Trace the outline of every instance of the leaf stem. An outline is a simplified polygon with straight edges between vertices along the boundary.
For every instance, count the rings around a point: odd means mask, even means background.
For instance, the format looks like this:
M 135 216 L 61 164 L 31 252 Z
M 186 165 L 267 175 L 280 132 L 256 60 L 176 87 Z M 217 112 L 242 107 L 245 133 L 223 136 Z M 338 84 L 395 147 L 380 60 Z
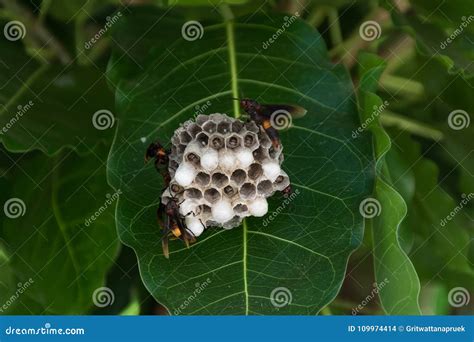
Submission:
M 14 16 L 18 18 L 26 27 L 28 32 L 30 32 L 32 37 L 38 38 L 41 42 L 37 42 L 41 50 L 44 46 L 48 45 L 60 61 L 64 64 L 68 64 L 72 63 L 72 59 L 67 51 L 51 32 L 46 28 L 40 20 L 35 18 L 33 14 L 27 9 L 13 0 L 0 0 L 0 4 L 3 4 L 8 11 Z
M 425 92 L 424 87 L 422 83 L 401 77 L 387 74 L 384 74 L 380 80 L 380 84 L 383 89 L 389 92 L 394 92 L 397 94 L 401 93 L 401 94 L 417 96 L 423 96 L 424 92 Z
M 227 39 L 228 52 L 230 69 L 231 85 L 232 96 L 235 98 L 239 97 L 238 87 L 237 72 L 237 66 L 235 44 L 233 14 L 230 8 L 226 3 L 220 6 L 222 17 L 224 18 L 226 27 Z M 239 118 L 240 116 L 239 104 L 237 101 L 233 101 L 233 105 L 234 117 Z
M 380 118 L 381 122 L 384 126 L 396 126 L 413 134 L 436 141 L 442 140 L 444 136 L 442 132 L 425 124 L 419 122 L 412 119 L 409 119 L 399 114 L 394 113 L 389 111 L 384 111 Z
M 312 12 L 308 18 L 307 23 L 313 27 L 319 27 L 323 22 L 327 15 L 327 11 L 326 8 L 321 6 L 322 7 L 316 7 Z
M 340 24 L 339 19 L 338 12 L 336 8 L 329 8 L 327 12 L 329 23 L 329 31 L 333 47 L 337 47 L 341 45 L 343 41 L 342 33 Z

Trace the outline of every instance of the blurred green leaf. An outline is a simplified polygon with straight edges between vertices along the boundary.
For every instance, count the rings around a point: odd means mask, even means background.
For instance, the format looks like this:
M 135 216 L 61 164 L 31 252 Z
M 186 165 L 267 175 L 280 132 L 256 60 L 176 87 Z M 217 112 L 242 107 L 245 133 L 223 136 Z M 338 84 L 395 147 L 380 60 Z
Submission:
M 379 292 L 382 307 L 387 314 L 400 315 L 407 315 L 420 314 L 418 299 L 420 285 L 417 274 L 410 260 L 401 247 L 398 234 L 400 224 L 407 212 L 407 208 L 402 196 L 391 186 L 391 170 L 387 167 L 385 156 L 391 147 L 391 140 L 379 123 L 378 118 L 374 113 L 374 108 L 380 108 L 382 101 L 375 93 L 378 86 L 378 81 L 385 67 L 383 60 L 375 55 L 361 54 L 358 59 L 361 66 L 359 94 L 361 122 L 369 122 L 370 131 L 374 134 L 374 139 L 377 162 L 377 174 L 375 190 L 375 195 L 378 205 L 375 209 L 378 214 L 367 222 L 373 234 L 373 245 L 375 276 L 377 284 L 386 284 Z
M 30 278 L 34 282 L 8 307 L 7 314 L 81 314 L 93 306 L 92 298 L 94 290 L 103 284 L 105 274 L 115 258 L 118 245 L 114 224 L 113 208 L 115 204 L 114 196 L 108 198 L 112 192 L 105 181 L 104 152 L 100 156 L 95 154 L 82 158 L 76 156 L 71 150 L 50 159 L 38 153 L 17 156 L 16 167 L 9 172 L 8 179 L 12 186 L 9 196 L 12 201 L 2 213 L 2 226 L 1 237 L 10 257 L 8 264 L 14 272 L 14 284 L 21 283 L 25 284 Z M 5 293 L 15 294 L 16 286 Z M 95 215 L 96 219 L 92 220 L 91 215 Z M 12 203 L 16 204 L 16 212 Z
M 0 139 L 8 150 L 16 152 L 23 152 L 38 149 L 50 155 L 55 153 L 65 146 L 73 147 L 80 152 L 89 152 L 100 142 L 104 140 L 110 140 L 113 134 L 113 128 L 102 130 L 95 127 L 94 122 L 98 128 L 108 127 L 109 122 L 113 124 L 113 112 L 100 112 L 93 121 L 95 113 L 102 110 L 113 111 L 113 97 L 106 84 L 104 75 L 98 67 L 87 67 L 47 65 L 38 66 L 32 58 L 28 58 L 20 49 L 18 45 L 2 39 L 0 43 L 0 79 L 4 84 L 0 92 Z
M 149 9 L 133 9 L 133 13 L 115 26 L 114 40 L 118 42 L 109 70 L 117 88 L 117 106 L 122 116 L 108 163 L 109 179 L 112 185 L 123 189 L 117 212 L 117 224 L 122 241 L 134 248 L 138 256 L 145 285 L 160 303 L 164 304 L 172 314 L 214 314 L 315 314 L 336 296 L 343 280 L 348 256 L 360 244 L 363 228 L 359 207 L 360 201 L 370 193 L 373 183 L 373 164 L 370 137 L 365 133 L 355 142 L 350 135 L 359 124 L 351 80 L 343 67 L 329 64 L 323 40 L 313 29 L 297 20 L 266 49 L 261 46 L 284 24 L 284 16 L 253 16 L 233 22 L 205 24 L 201 40 L 187 41 L 181 35 L 181 28 L 186 20 Z M 260 218 L 251 218 L 242 226 L 229 231 L 209 229 L 189 250 L 179 242 L 171 242 L 169 261 L 161 253 L 161 232 L 156 223 L 156 212 L 163 184 L 153 165 L 143 166 L 143 153 L 149 143 L 158 137 L 161 142 L 168 142 L 179 124 L 192 117 L 196 106 L 210 100 L 209 113 L 217 112 L 238 115 L 237 103 L 230 98 L 241 93 L 264 102 L 298 103 L 308 109 L 308 115 L 294 122 L 294 127 L 281 135 L 286 151 L 283 167 L 288 173 L 298 194 L 292 203 L 265 228 Z M 278 287 L 286 287 L 293 297 L 289 305 L 279 308 L 271 304 L 271 292 Z M 188 305 L 181 305 L 194 293 L 196 286 L 208 279 L 212 283 Z M 281 204 L 281 198 L 275 196 L 270 201 L 270 213 Z
M 469 26 L 474 26 L 474 16 L 472 16 L 473 11 L 466 12 L 464 16 L 459 17 L 457 11 L 441 12 L 449 26 L 443 24 L 435 20 L 430 20 L 433 16 L 434 11 L 426 18 L 420 17 L 419 13 L 412 11 L 402 14 L 398 12 L 393 6 L 392 16 L 396 25 L 404 29 L 416 39 L 418 47 L 421 53 L 431 57 L 435 57 L 444 63 L 451 73 L 461 73 L 464 77 L 469 78 L 473 76 L 474 72 L 474 67 L 472 61 L 474 58 L 474 30 Z M 436 10 L 440 11 L 438 7 Z

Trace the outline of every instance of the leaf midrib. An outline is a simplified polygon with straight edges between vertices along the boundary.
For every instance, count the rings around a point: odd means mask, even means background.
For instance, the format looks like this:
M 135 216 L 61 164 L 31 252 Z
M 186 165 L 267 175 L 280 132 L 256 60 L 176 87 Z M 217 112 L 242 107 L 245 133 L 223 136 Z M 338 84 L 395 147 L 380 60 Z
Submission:
M 234 31 L 234 24 L 232 20 L 229 19 L 225 21 L 226 31 L 226 36 L 228 48 L 229 64 L 230 68 L 231 86 L 232 95 L 235 99 L 239 98 L 237 68 L 236 53 Z M 243 232 L 243 247 L 242 245 L 243 253 L 242 257 L 244 290 L 243 290 L 245 301 L 245 314 L 249 315 L 249 295 L 248 290 L 247 267 L 247 233 L 248 229 L 246 219 L 244 218 L 242 226 Z M 234 118 L 240 118 L 239 104 L 237 100 L 233 100 L 233 104 Z

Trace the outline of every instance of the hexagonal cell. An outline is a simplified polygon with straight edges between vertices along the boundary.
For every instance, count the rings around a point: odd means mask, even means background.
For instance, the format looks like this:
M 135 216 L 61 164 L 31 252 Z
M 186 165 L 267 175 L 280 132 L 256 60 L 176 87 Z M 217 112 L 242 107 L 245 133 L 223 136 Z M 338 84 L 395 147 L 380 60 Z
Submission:
M 183 187 L 174 182 L 171 182 L 168 188 L 170 193 L 173 195 L 180 194 L 184 191 Z
M 201 126 L 210 119 L 209 118 L 209 117 L 210 116 L 201 114 L 197 116 L 195 122 L 196 120 L 196 123 L 200 126 Z
M 223 136 L 219 134 L 213 134 L 210 138 L 209 140 L 210 144 L 209 142 L 210 147 L 214 148 L 214 149 L 218 150 L 224 147 L 225 145 L 225 140 Z
M 225 186 L 229 183 L 229 179 L 228 176 L 222 173 L 218 172 L 217 172 L 213 174 L 211 178 L 212 180 L 213 185 L 214 185 L 219 188 L 221 188 Z
M 247 176 L 246 172 L 242 169 L 238 169 L 234 171 L 231 176 L 231 180 L 234 184 L 238 186 L 242 185 L 245 181 L 247 177 Z
M 226 197 L 231 198 L 237 194 L 238 194 L 238 189 L 230 185 L 226 185 L 228 186 L 224 187 L 223 192 L 224 196 L 228 196 Z
M 202 131 L 201 127 L 197 124 L 193 122 L 194 123 L 190 123 L 186 128 L 187 133 L 193 138 L 195 138 L 198 133 Z
M 266 133 L 262 134 L 259 134 L 259 138 L 260 146 L 264 146 L 263 147 L 268 149 L 269 148 L 272 146 L 272 142 L 271 140 Z
M 241 186 L 240 191 L 239 190 L 242 199 L 246 200 L 255 198 L 256 194 L 256 188 L 254 184 L 250 183 L 246 183 Z
M 273 184 L 275 190 L 277 191 L 281 191 L 285 189 L 288 185 L 290 185 L 289 177 L 285 174 L 287 173 L 281 172 L 283 173 L 279 176 L 277 178 Z
M 203 131 L 207 132 L 208 133 L 215 133 L 217 128 L 217 126 L 215 122 L 211 121 L 206 121 L 202 126 Z
M 169 163 L 169 169 L 173 170 L 174 171 L 178 168 L 179 164 L 174 160 L 170 160 Z
M 235 205 L 233 209 L 235 214 L 240 216 L 244 216 L 244 215 L 248 214 L 249 210 L 247 205 L 244 203 L 239 203 Z
M 235 149 L 241 146 L 243 142 L 243 140 L 239 135 L 234 133 L 235 134 L 232 134 L 228 137 L 226 139 L 226 147 L 230 149 Z
M 178 145 L 180 144 L 179 133 L 180 132 L 176 132 L 171 139 L 172 146 L 173 145 Z
M 219 113 L 209 114 L 209 120 L 215 122 L 216 124 L 226 119 L 228 119 L 222 114 Z
M 263 169 L 261 164 L 257 163 L 252 163 L 254 164 L 251 164 L 248 170 L 247 174 L 250 180 L 255 180 L 262 176 L 263 174 Z
M 218 123 L 217 128 L 217 132 L 222 134 L 226 134 L 230 132 L 231 130 L 231 124 L 229 120 L 225 120 L 224 118 L 224 120 Z
M 205 172 L 200 172 L 196 175 L 195 180 L 195 181 L 198 185 L 202 186 L 206 186 L 210 183 L 210 179 L 211 179 L 210 175 Z
M 211 203 L 215 203 L 217 201 L 221 198 L 221 194 L 220 193 L 217 189 L 213 188 L 208 188 L 210 189 L 205 190 L 204 197 L 207 201 Z
M 184 153 L 185 149 L 186 149 L 186 145 L 182 144 L 181 144 L 177 146 L 177 153 L 180 154 Z
M 180 131 L 179 138 L 180 142 L 185 145 L 189 143 L 192 139 L 191 135 L 186 131 L 182 131 L 181 133 Z
M 201 199 L 202 197 L 202 193 L 199 189 L 195 188 L 189 188 L 184 191 L 184 198 L 187 199 Z
M 204 147 L 208 145 L 209 137 L 205 132 L 199 132 L 196 137 L 196 141 Z
M 269 180 L 264 180 L 260 182 L 259 182 L 257 186 L 257 188 L 258 194 L 262 195 L 266 197 L 270 196 L 272 194 L 273 190 L 273 185 L 271 181 Z
M 207 205 L 203 204 L 201 205 L 199 205 L 197 211 L 198 211 L 197 215 L 207 215 L 211 213 L 211 207 Z
M 239 226 L 242 220 L 239 216 L 234 216 L 231 220 L 223 224 L 222 227 L 225 229 L 231 229 L 236 227 Z
M 258 140 L 257 134 L 252 132 L 246 132 L 246 133 L 243 138 L 244 142 L 244 146 L 252 150 L 256 149 L 257 148 L 259 143 Z
M 253 153 L 254 159 L 259 162 L 262 162 L 269 158 L 268 150 L 262 147 L 260 147 L 253 151 Z
M 186 153 L 184 159 L 185 160 L 196 166 L 199 166 L 200 164 L 200 157 L 196 154 L 193 152 L 188 152 L 190 153 Z
M 237 133 L 241 132 L 244 126 L 244 124 L 240 121 L 234 121 L 233 123 L 232 121 L 231 128 L 232 132 Z
M 245 123 L 245 127 L 248 131 L 256 133 L 257 133 L 261 130 L 259 128 L 254 121 L 250 121 Z

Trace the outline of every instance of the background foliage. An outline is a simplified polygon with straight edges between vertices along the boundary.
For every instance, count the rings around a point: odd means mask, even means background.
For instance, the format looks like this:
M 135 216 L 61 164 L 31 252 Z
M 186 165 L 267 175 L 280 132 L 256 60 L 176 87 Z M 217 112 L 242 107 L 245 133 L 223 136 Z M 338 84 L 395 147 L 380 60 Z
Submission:
M 467 121 L 455 130 L 451 113 L 460 113 L 466 121 L 473 117 L 474 4 L 470 0 L 443 1 L 407 0 L 365 1 L 343 0 L 218 1 L 98 0 L 65 1 L 49 0 L 0 0 L 0 128 L 0 205 L 5 206 L 0 213 L 0 312 L 10 314 L 415 314 L 472 314 L 474 282 L 473 203 L 469 200 L 474 192 L 473 125 Z M 259 219 L 248 220 L 243 227 L 227 232 L 211 231 L 189 250 L 173 244 L 170 262 L 161 257 L 159 232 L 154 215 L 162 183 L 152 166 L 143 166 L 144 147 L 157 137 L 166 142 L 178 124 L 195 115 L 208 100 L 211 104 L 207 111 L 240 115 L 231 97 L 245 95 L 266 102 L 300 103 L 310 113 L 281 135 L 287 153 L 284 166 L 301 195 L 266 228 Z M 181 26 L 192 19 L 203 26 L 201 39 L 185 40 Z M 364 219 L 358 208 L 364 198 L 375 198 L 379 206 L 376 217 Z M 272 290 L 283 287 L 290 291 L 292 302 L 280 307 L 270 303 Z M 22 39 L 12 39 L 6 28 L 13 22 L 19 22 Z M 13 216 L 6 206 L 16 198 L 21 214 Z M 291 24 L 271 43 L 269 39 L 291 18 Z M 275 210 L 282 200 L 275 195 L 269 210 Z M 104 116 L 104 123 L 94 119 L 96 112 Z M 194 289 L 206 284 L 197 296 Z

